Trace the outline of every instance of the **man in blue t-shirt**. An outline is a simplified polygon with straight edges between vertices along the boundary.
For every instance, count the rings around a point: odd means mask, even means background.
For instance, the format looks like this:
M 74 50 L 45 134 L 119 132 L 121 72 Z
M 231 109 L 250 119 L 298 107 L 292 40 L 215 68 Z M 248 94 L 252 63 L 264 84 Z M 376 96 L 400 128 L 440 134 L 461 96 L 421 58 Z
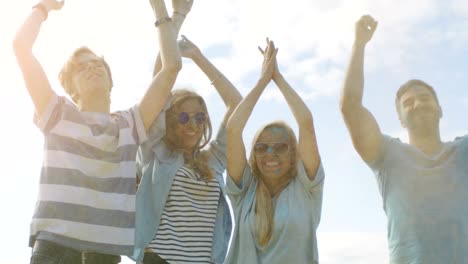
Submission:
M 463 137 L 450 142 L 441 142 L 439 124 L 442 113 L 435 91 L 431 86 L 421 80 L 411 80 L 402 85 L 398 91 L 395 102 L 401 125 L 408 131 L 409 145 L 396 139 L 382 134 L 374 117 L 362 104 L 364 80 L 363 75 L 364 51 L 377 26 L 377 22 L 370 16 L 366 15 L 357 20 L 355 37 L 350 64 L 345 80 L 341 100 L 341 110 L 352 139 L 353 145 L 361 157 L 375 173 L 383 200 L 383 206 L 388 219 L 388 238 L 390 257 L 390 263 L 420 264 L 465 263 L 468 258 L 468 194 L 468 166 L 465 161 L 468 157 L 468 137 Z

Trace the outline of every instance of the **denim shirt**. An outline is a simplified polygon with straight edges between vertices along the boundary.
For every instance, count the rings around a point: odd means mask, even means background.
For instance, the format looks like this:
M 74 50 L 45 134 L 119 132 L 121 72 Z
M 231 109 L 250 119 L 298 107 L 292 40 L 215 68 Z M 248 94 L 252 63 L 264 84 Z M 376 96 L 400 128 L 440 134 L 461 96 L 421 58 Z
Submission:
M 228 174 L 226 190 L 232 205 L 236 223 L 234 233 L 226 263 L 231 264 L 243 263 L 254 264 L 266 263 L 273 264 L 277 263 L 308 264 L 318 264 L 318 249 L 316 231 L 320 223 L 325 174 L 321 163 L 317 170 L 315 178 L 310 180 L 306 172 L 302 161 L 298 161 L 297 175 L 291 181 L 280 193 L 277 198 L 273 217 L 274 221 L 272 237 L 266 246 L 261 246 L 257 241 L 256 215 L 255 211 L 256 201 L 257 180 L 252 175 L 250 165 L 246 165 L 240 184 L 236 184 Z
M 170 150 L 162 140 L 166 132 L 165 123 L 165 114 L 170 102 L 170 99 L 165 108 L 154 122 L 148 133 L 148 139 L 144 144 L 140 146 L 137 157 L 138 171 L 142 177 L 140 183 L 137 193 L 136 204 L 136 218 L 135 247 L 134 252 L 131 258 L 137 261 L 142 261 L 145 249 L 156 235 L 165 206 L 176 172 L 181 168 L 184 163 L 184 159 L 182 154 Z M 222 192 L 218 206 L 212 245 L 212 261 L 215 263 L 223 263 L 227 253 L 228 245 L 232 229 L 232 222 L 226 195 L 224 188 L 225 185 L 223 176 L 226 166 L 226 134 L 225 127 L 221 126 L 215 139 L 209 143 L 208 147 L 203 151 L 208 151 L 210 155 L 209 164 L 214 173 Z

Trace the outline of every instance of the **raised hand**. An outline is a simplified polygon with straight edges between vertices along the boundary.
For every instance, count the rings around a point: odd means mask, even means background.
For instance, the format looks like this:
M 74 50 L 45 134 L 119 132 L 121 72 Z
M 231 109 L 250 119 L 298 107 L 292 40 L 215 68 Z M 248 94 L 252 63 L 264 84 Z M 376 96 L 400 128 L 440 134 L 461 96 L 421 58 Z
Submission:
M 264 58 L 262 66 L 261 78 L 267 80 L 271 80 L 272 76 L 276 68 L 277 70 L 276 61 L 276 56 L 278 49 L 275 48 L 273 41 L 272 41 L 267 38 L 266 40 L 267 44 L 267 46 L 265 50 L 264 50 L 260 47 L 258 47 L 259 51 L 263 54 Z
M 190 12 L 194 0 L 172 0 L 172 4 L 174 13 L 178 13 L 179 14 L 185 16 Z
M 194 57 L 195 56 L 200 53 L 200 52 L 199 48 L 184 35 L 181 35 L 181 39 L 178 40 L 178 44 L 181 54 L 183 57 L 193 59 Z
M 355 29 L 355 43 L 358 45 L 366 45 L 371 39 L 377 27 L 378 23 L 376 20 L 369 15 L 364 15 L 356 22 Z
M 45 7 L 46 7 L 48 12 L 50 12 L 52 10 L 60 10 L 64 5 L 65 1 L 47 0 L 41 0 L 40 3 Z

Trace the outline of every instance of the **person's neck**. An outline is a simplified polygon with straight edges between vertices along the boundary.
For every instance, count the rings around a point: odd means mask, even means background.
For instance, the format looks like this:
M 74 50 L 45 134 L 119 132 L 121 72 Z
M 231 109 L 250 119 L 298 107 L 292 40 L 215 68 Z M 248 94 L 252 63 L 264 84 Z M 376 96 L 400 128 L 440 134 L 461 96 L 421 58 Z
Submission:
M 110 113 L 110 99 L 105 97 L 96 97 L 94 98 L 82 98 L 78 103 L 78 107 L 80 111 L 87 112 L 95 112 L 106 113 Z M 97 101 L 96 98 L 100 98 Z
M 283 177 L 276 179 L 272 179 L 268 177 L 264 177 L 264 182 L 270 192 L 272 198 L 276 197 L 287 185 L 289 181 L 289 179 L 285 177 Z
M 440 152 L 443 146 L 443 142 L 441 141 L 440 134 L 438 127 L 436 129 L 426 130 L 423 132 L 419 133 L 408 131 L 409 135 L 409 143 L 417 148 L 427 155 L 429 156 L 433 156 Z

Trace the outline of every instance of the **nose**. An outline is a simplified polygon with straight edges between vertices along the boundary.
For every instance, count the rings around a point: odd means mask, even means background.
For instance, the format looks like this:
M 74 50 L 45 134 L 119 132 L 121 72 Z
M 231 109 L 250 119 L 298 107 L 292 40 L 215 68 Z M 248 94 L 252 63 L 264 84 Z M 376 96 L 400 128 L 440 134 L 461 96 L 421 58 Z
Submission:
M 85 69 L 89 71 L 89 70 L 93 70 L 93 66 L 92 63 L 88 63 L 90 62 L 86 63 Z
M 196 118 L 190 118 L 187 124 L 188 125 L 191 127 L 197 127 L 197 123 L 195 119 Z
M 275 152 L 273 148 L 274 147 L 268 146 L 266 153 L 266 155 L 271 156 L 277 156 L 276 152 Z

